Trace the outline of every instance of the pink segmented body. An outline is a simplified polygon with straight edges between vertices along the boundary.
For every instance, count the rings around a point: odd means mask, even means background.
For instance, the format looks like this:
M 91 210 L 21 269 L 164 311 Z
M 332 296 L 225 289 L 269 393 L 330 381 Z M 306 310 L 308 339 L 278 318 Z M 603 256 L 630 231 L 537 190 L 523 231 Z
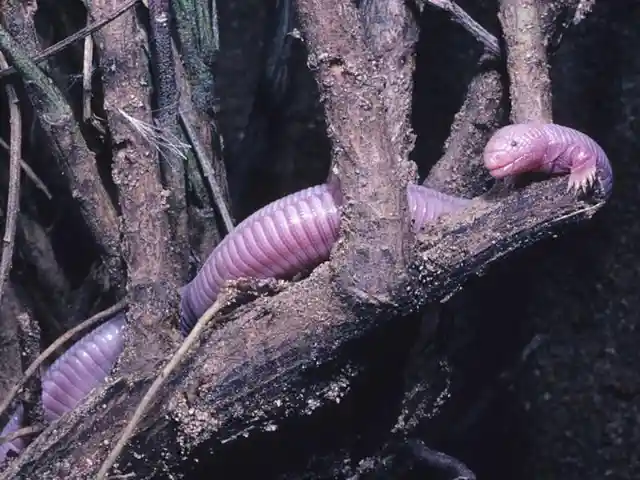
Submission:
M 338 237 L 340 224 L 339 205 L 339 193 L 337 185 L 326 183 L 291 194 L 268 205 L 243 221 L 214 249 L 195 278 L 182 289 L 181 314 L 181 331 L 186 334 L 193 326 L 196 320 L 212 305 L 225 282 L 241 278 L 285 278 L 327 260 L 331 250 Z M 414 230 L 418 230 L 442 214 L 463 208 L 470 200 L 452 196 L 418 185 L 409 185 L 407 191 L 410 214 Z
M 54 420 L 66 412 L 71 410 L 95 388 L 103 383 L 124 348 L 124 338 L 123 331 L 125 323 L 124 313 L 115 316 L 86 335 L 72 346 L 51 365 L 43 376 L 42 399 L 46 420 Z
M 433 221 L 442 215 L 460 210 L 466 207 L 471 200 L 465 198 L 449 195 L 430 188 L 418 185 L 408 185 L 407 190 L 408 195 L 409 211 L 414 232 L 417 232 L 427 224 Z
M 271 203 L 244 220 L 214 249 L 194 279 L 182 289 L 181 312 L 181 331 L 186 335 L 196 321 L 214 302 L 225 282 L 240 278 L 285 278 L 327 260 L 339 233 L 340 193 L 337 186 L 332 183 L 308 188 Z M 607 156 L 597 143 L 581 132 L 555 124 L 520 124 L 504 127 L 493 134 L 484 151 L 484 164 L 496 179 L 531 171 L 551 173 L 569 173 L 569 188 L 583 191 L 598 179 L 605 194 L 609 195 L 613 184 L 612 170 Z M 124 314 L 119 314 L 78 341 L 49 368 L 43 377 L 43 404 L 47 419 L 53 420 L 72 409 L 96 387 L 102 383 L 114 365 L 124 346 Z M 449 195 L 418 185 L 409 185 L 407 191 L 410 214 L 414 232 L 440 215 L 463 209 L 471 200 Z M 22 438 L 0 446 L 0 462 L 4 459 L 9 451 L 19 452 L 26 443 Z M 21 425 L 22 406 L 18 408 L 2 432 L 3 436 Z
M 123 331 L 125 324 L 125 314 L 121 312 L 87 334 L 75 343 L 50 366 L 42 376 L 42 403 L 46 420 L 53 421 L 74 408 L 95 388 L 101 385 L 112 369 L 124 347 L 124 338 Z M 19 428 L 22 422 L 22 406 L 19 406 L 2 431 L 2 436 Z M 17 453 L 27 444 L 23 439 L 17 439 L 10 443 L 0 445 L 0 461 L 4 460 L 10 449 Z
M 338 236 L 340 217 L 337 185 L 323 184 L 290 195 L 274 202 L 246 219 L 215 248 L 196 277 L 182 289 L 181 314 L 181 331 L 186 334 L 202 314 L 212 305 L 225 282 L 243 277 L 264 278 L 283 278 L 326 260 Z M 598 177 L 604 192 L 609 193 L 612 187 L 612 171 L 607 156 L 597 143 L 580 131 L 554 124 L 517 124 L 500 128 L 488 142 L 484 152 L 484 164 L 495 178 L 534 171 L 550 173 L 569 173 L 569 189 L 586 190 Z M 419 185 L 409 185 L 407 191 L 413 230 L 419 230 L 428 222 L 443 214 L 464 208 L 470 200 L 445 194 Z

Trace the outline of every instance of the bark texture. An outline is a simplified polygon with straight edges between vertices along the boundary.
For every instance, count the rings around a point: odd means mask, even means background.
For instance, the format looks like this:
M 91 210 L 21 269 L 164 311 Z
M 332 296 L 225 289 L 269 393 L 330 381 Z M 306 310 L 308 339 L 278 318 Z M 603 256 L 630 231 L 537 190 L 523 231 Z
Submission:
M 635 460 L 638 369 L 633 311 L 640 307 L 637 292 L 636 167 L 638 82 L 636 8 L 618 3 L 559 0 L 459 1 L 459 5 L 502 41 L 502 57 L 493 56 L 433 2 L 421 9 L 400 1 L 285 0 L 213 3 L 182 0 L 158 0 L 136 5 L 94 33 L 94 58 L 84 52 L 88 42 L 78 42 L 34 67 L 35 54 L 117 9 L 110 1 L 82 2 L 3 2 L 2 25 L 12 41 L 0 43 L 6 58 L 19 72 L 11 76 L 22 102 L 24 160 L 52 193 L 51 200 L 29 178 L 23 177 L 13 266 L 2 302 L 3 349 L 2 391 L 15 382 L 32 357 L 41 332 L 44 345 L 84 317 L 129 295 L 127 347 L 107 386 L 43 432 L 0 473 L 0 478 L 93 478 L 143 396 L 180 341 L 175 328 L 178 291 L 224 233 L 223 211 L 232 210 L 240 218 L 282 194 L 328 179 L 340 182 L 344 200 L 340 238 L 329 260 L 298 281 L 241 281 L 229 289 L 229 303 L 162 387 L 111 474 L 148 478 L 208 478 L 212 475 L 255 478 L 425 478 L 420 462 L 397 446 L 414 437 L 465 462 L 481 478 L 637 478 L 640 466 Z M 566 193 L 566 178 L 494 188 L 481 163 L 482 148 L 493 131 L 508 121 L 551 119 L 584 131 L 599 141 L 612 159 L 616 180 L 614 196 L 607 205 L 598 193 L 579 200 Z M 415 237 L 408 231 L 405 186 L 421 176 L 429 186 L 475 199 L 469 210 L 440 219 Z M 37 382 L 31 382 L 24 397 L 31 419 L 38 421 Z M 91 71 L 90 118 L 78 76 Z M 8 162 L 1 162 L 0 199 L 8 192 Z M 248 188 L 261 168 L 277 179 Z M 9 140 L 9 118 L 3 113 L 0 137 Z

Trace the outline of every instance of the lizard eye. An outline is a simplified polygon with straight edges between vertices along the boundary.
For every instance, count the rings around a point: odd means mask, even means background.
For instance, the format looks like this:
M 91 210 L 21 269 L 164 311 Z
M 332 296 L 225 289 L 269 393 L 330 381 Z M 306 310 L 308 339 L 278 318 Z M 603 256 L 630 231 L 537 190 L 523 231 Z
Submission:
M 510 142 L 510 146 L 513 147 L 517 147 L 518 145 L 518 144 L 517 140 L 513 139 Z

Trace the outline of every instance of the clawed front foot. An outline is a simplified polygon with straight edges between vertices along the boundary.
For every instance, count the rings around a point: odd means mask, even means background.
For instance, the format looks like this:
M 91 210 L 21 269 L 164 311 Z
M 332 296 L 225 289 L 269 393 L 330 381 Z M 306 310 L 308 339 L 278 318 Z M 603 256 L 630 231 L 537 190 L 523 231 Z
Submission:
M 587 194 L 595 186 L 596 180 L 596 166 L 590 166 L 592 167 L 583 168 L 572 171 L 569 176 L 567 191 L 575 194 L 576 195 Z

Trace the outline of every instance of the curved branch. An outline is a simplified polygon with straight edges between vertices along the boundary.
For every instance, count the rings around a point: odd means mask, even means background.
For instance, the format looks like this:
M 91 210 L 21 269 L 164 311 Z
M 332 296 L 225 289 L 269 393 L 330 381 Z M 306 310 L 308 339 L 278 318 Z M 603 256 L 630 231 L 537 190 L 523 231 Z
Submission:
M 6 89 L 10 115 L 10 156 L 9 179 L 9 191 L 7 201 L 7 207 L 3 240 L 2 255 L 0 261 L 0 304 L 3 296 L 5 282 L 7 281 L 11 267 L 15 242 L 17 217 L 20 209 L 20 183 L 22 140 L 22 117 L 18 103 L 18 98 L 12 85 L 7 85 Z M 8 66 L 4 55 L 0 54 L 0 67 L 4 68 Z
M 413 256 L 412 270 L 420 280 L 387 302 L 380 303 L 376 314 L 346 311 L 340 299 L 332 295 L 332 276 L 328 263 L 318 267 L 308 279 L 292 284 L 273 297 L 261 297 L 249 304 L 223 314 L 216 326 L 207 328 L 177 372 L 171 375 L 152 404 L 121 459 L 120 468 L 135 468 L 139 478 L 152 478 L 160 459 L 182 457 L 204 442 L 210 442 L 213 447 L 259 430 L 273 421 L 294 416 L 306 416 L 309 402 L 333 402 L 325 396 L 326 382 L 309 383 L 310 378 L 318 378 L 324 364 L 339 357 L 348 344 L 380 327 L 396 314 L 416 309 L 426 301 L 435 302 L 459 288 L 466 279 L 517 249 L 526 247 L 570 224 L 593 216 L 603 204 L 581 202 L 566 194 L 566 179 L 559 178 L 531 186 L 494 203 L 479 197 L 470 209 L 441 219 L 421 235 Z M 105 390 L 43 432 L 0 478 L 47 478 L 62 475 L 62 465 L 73 465 L 63 473 L 66 479 L 92 478 L 110 450 L 110 440 L 116 439 L 153 380 L 153 375 L 138 372 L 111 382 Z M 92 458 L 92 463 L 60 461 L 66 458 Z

